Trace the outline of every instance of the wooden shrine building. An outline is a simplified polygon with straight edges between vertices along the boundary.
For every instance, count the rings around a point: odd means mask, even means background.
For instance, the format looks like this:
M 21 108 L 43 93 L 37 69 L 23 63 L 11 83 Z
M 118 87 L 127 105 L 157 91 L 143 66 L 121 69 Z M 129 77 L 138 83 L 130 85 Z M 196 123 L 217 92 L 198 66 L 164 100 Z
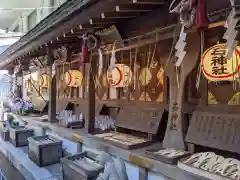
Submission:
M 34 105 L 35 110 L 42 113 L 48 113 L 48 122 L 61 125 L 56 115 L 65 110 L 71 110 L 74 115 L 81 117 L 82 123 L 72 127 L 85 134 L 90 134 L 98 141 L 102 141 L 123 149 L 137 149 L 157 144 L 157 149 L 166 148 L 174 148 L 194 153 L 208 150 L 235 155 L 240 153 L 238 126 L 240 122 L 239 117 L 240 95 L 239 91 L 238 76 L 233 75 L 235 71 L 230 76 L 227 68 L 222 64 L 222 74 L 227 74 L 234 79 L 217 80 L 221 69 L 216 71 L 217 66 L 204 59 L 213 56 L 205 51 L 214 46 L 226 43 L 223 37 L 226 30 L 224 25 L 231 9 L 230 0 L 211 0 L 207 1 L 209 25 L 202 33 L 197 32 L 195 27 L 186 29 L 185 47 L 183 49 L 186 53 L 180 66 L 175 66 L 175 46 L 179 38 L 181 27 L 178 14 L 169 14 L 170 0 L 69 0 L 38 24 L 18 41 L 0 55 L 0 68 L 8 70 L 11 75 L 15 75 L 16 80 L 22 88 L 22 96 L 30 99 Z M 161 162 L 161 159 L 153 154 L 154 149 L 149 148 L 145 155 Z M 113 120 L 114 131 L 111 123 L 103 120 L 108 116 Z M 236 57 L 234 68 L 239 70 L 238 58 Z M 145 163 L 145 168 L 153 168 Z M 211 81 L 208 77 L 213 77 Z M 224 44 L 221 48 L 225 48 Z

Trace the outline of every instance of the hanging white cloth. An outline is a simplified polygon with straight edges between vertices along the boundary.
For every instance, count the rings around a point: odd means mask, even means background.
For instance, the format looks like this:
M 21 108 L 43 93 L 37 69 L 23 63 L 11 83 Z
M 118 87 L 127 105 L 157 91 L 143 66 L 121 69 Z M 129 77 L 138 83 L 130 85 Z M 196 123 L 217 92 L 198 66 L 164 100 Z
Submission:
M 110 62 L 109 71 L 112 71 L 115 67 L 116 62 L 115 49 L 115 44 L 117 43 L 114 42 L 112 50 Z
M 103 54 L 100 48 L 98 50 L 99 62 L 98 67 L 99 65 L 98 70 L 98 76 L 100 76 L 103 68 Z

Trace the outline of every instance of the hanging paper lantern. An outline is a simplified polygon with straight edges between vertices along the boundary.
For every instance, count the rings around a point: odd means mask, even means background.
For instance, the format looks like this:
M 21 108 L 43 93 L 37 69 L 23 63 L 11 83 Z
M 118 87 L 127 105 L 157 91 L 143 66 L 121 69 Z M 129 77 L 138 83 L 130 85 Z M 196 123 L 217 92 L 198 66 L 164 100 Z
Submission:
M 237 76 L 240 69 L 240 47 L 236 47 L 232 57 L 231 59 L 227 59 L 227 49 L 225 49 L 225 44 L 218 44 L 206 50 L 203 55 L 201 61 L 201 65 L 202 71 L 204 75 L 208 80 L 213 81 L 230 81 L 234 80 Z
M 65 75 L 64 80 L 66 85 L 70 87 L 81 87 L 83 79 L 83 76 L 81 71 L 75 70 L 70 70 L 66 72 Z
M 43 74 L 39 76 L 39 86 L 42 88 L 48 88 L 49 84 L 49 75 L 45 74 Z
M 129 66 L 128 66 L 124 64 L 115 64 L 115 66 L 112 70 L 107 72 L 107 76 L 108 82 L 112 87 L 127 87 L 131 83 L 132 77 L 132 72 Z

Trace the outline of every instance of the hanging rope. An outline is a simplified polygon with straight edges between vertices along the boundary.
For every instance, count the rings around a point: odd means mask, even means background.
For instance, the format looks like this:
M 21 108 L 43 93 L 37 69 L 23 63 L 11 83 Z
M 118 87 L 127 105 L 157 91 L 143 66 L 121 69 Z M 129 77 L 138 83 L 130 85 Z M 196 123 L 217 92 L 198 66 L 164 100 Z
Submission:
M 197 73 L 196 82 L 196 89 L 199 89 L 201 77 L 202 73 L 201 68 L 202 65 L 201 62 L 199 64 L 199 65 Z M 200 52 L 200 60 L 201 61 L 203 53 L 204 49 L 204 31 L 202 31 L 200 35 L 201 37 L 201 45 L 200 49 L 201 47 Z

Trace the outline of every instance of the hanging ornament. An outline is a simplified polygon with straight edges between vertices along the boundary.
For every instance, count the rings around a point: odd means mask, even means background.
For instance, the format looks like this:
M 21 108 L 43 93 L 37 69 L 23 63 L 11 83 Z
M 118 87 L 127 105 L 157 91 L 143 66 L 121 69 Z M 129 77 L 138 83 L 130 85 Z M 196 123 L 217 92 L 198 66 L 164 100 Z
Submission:
M 61 46 L 61 47 L 54 50 L 53 53 L 53 57 L 55 61 L 61 62 L 65 62 L 67 59 L 67 50 L 65 46 Z
M 98 68 L 98 77 L 101 75 L 103 67 L 103 54 L 100 48 L 98 50 L 99 61 Z
M 89 55 L 90 51 L 91 51 L 97 47 L 98 42 L 97 38 L 93 35 L 85 35 L 87 34 L 84 35 L 81 37 L 82 39 L 81 51 L 82 59 L 83 63 L 89 63 L 90 61 Z M 92 43 L 93 41 L 93 45 Z
M 209 21 L 208 17 L 208 13 L 206 5 L 205 0 L 198 0 L 197 4 L 196 13 L 196 26 L 197 30 L 199 30 L 200 31 L 205 29 L 208 28 Z
M 227 49 L 225 49 L 225 44 L 218 44 L 206 50 L 203 54 L 201 61 L 201 69 L 205 77 L 210 81 L 233 81 L 236 76 L 237 76 L 240 69 L 240 63 L 238 60 L 240 56 L 240 47 L 236 47 L 234 52 L 231 58 L 229 60 L 227 57 Z
M 208 13 L 206 5 L 205 0 L 198 0 L 196 11 L 196 28 L 199 33 L 200 31 L 201 43 L 201 57 L 203 52 L 204 46 L 204 30 L 209 27 L 208 26 L 209 19 L 208 18 Z M 201 68 L 199 63 L 198 72 L 197 70 L 196 84 L 196 88 L 198 89 L 200 85 L 201 73 Z
M 115 50 L 115 44 L 117 43 L 114 42 L 112 49 L 110 63 L 110 65 L 108 70 L 111 71 L 115 68 L 116 61 Z
M 176 43 L 175 48 L 177 50 L 175 54 L 176 58 L 177 56 L 177 60 L 175 64 L 178 68 L 180 66 L 186 54 L 186 51 L 184 49 L 186 45 L 186 41 L 185 43 L 186 37 L 186 33 L 184 31 L 184 26 L 182 26 L 178 42 Z
M 229 15 L 225 24 L 225 26 L 227 29 L 227 30 L 224 35 L 223 39 L 225 39 L 227 40 L 226 45 L 226 49 L 228 50 L 227 57 L 228 59 L 231 58 L 233 53 L 234 53 L 234 49 L 236 48 L 238 43 L 237 40 L 238 38 L 239 40 L 239 31 L 237 27 L 238 23 L 239 25 L 240 18 L 239 20 L 240 14 L 240 6 L 237 6 L 236 1 L 231 0 L 232 9 Z
M 89 63 L 89 52 L 87 44 L 88 37 L 84 36 L 82 42 L 82 46 L 81 51 L 82 49 L 81 53 L 82 51 L 82 59 L 83 63 Z
M 65 73 L 64 80 L 65 84 L 69 87 L 81 87 L 82 85 L 83 79 L 83 75 L 81 71 L 75 70 L 69 70 Z
M 137 57 L 138 49 L 136 49 L 134 60 L 134 85 L 133 90 L 135 90 L 139 88 L 139 81 L 137 79 L 139 72 L 140 66 L 137 62 Z
M 186 33 L 184 32 L 184 28 L 190 28 L 194 26 L 195 25 L 196 9 L 196 4 L 197 0 L 173 0 L 170 5 L 169 10 L 170 13 L 178 13 L 180 18 L 180 22 L 182 26 L 178 41 L 175 47 L 175 49 L 178 51 L 174 54 L 177 58 L 176 64 L 174 64 L 178 67 L 180 66 L 186 54 L 186 53 L 184 50 L 184 49 L 186 45 L 185 41 L 186 39 Z
M 183 27 L 190 28 L 194 25 L 195 21 L 194 23 L 196 11 L 195 5 L 196 7 L 196 0 L 173 0 L 170 5 L 169 10 L 170 13 L 178 13 L 180 17 L 180 21 Z

